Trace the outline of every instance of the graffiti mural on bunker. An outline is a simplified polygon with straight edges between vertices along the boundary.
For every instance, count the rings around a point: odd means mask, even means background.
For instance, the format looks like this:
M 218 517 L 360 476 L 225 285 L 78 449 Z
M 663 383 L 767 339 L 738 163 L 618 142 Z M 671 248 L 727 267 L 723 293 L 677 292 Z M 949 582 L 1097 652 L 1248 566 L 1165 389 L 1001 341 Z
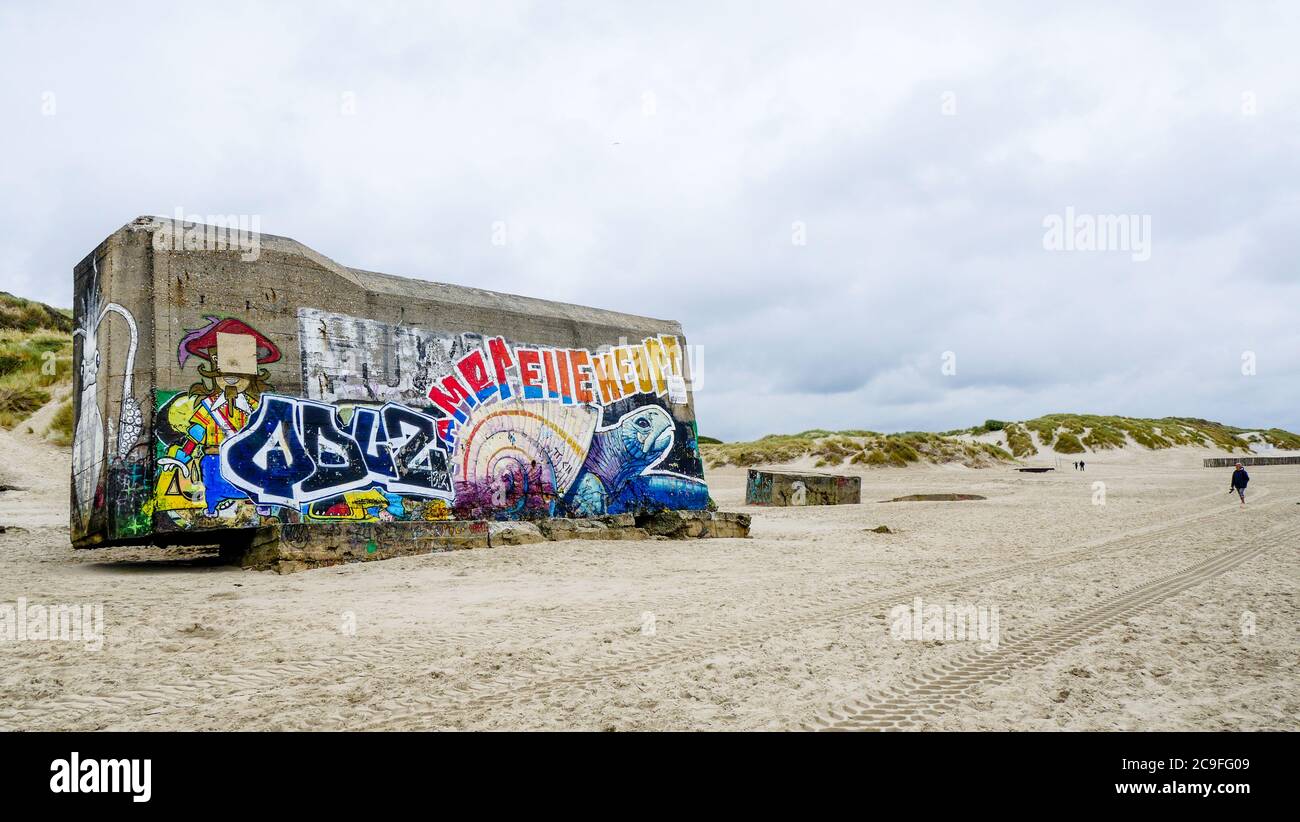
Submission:
M 675 337 L 659 336 L 601 351 L 512 345 L 499 335 L 463 355 L 428 391 L 440 419 L 439 434 L 451 447 L 458 517 L 528 517 L 587 516 L 668 508 L 702 509 L 709 501 L 693 427 L 674 418 L 673 406 L 686 404 L 681 349 Z
M 134 362 L 138 345 L 138 331 L 135 319 L 129 310 L 115 302 L 103 302 L 100 290 L 97 260 L 92 254 L 90 278 L 80 298 L 78 324 L 72 335 L 81 345 L 77 379 L 79 389 L 72 459 L 74 530 L 81 534 L 89 530 L 93 510 L 104 506 L 104 465 L 107 452 L 111 450 L 113 463 L 123 462 L 141 435 L 143 424 L 141 411 L 132 393 Z M 123 377 L 118 423 L 112 443 L 106 438 L 104 417 L 100 410 L 99 375 L 113 373 L 108 362 L 104 362 L 101 352 L 105 347 L 99 333 L 113 313 L 119 316 L 127 333 L 127 349 L 121 365 Z
M 306 398 L 276 392 L 273 367 L 282 357 L 276 342 L 237 318 L 204 317 L 206 323 L 182 336 L 177 353 L 178 366 L 196 365 L 197 380 L 185 391 L 158 391 L 155 429 L 157 474 L 150 513 L 176 528 L 341 521 L 500 519 L 582 516 L 669 508 L 703 509 L 709 503 L 693 425 L 674 412 L 686 404 L 681 349 L 675 337 L 661 336 L 599 351 L 517 345 L 500 337 L 401 330 L 368 320 L 353 321 L 304 309 L 299 314 Z M 336 345 L 349 355 L 330 353 L 330 327 L 346 335 Z
M 183 369 L 188 361 L 196 361 L 198 379 L 184 392 L 160 392 L 155 430 L 160 447 L 154 510 L 171 512 L 175 520 L 182 521 L 198 512 L 209 517 L 236 518 L 254 516 L 237 505 L 247 496 L 226 481 L 220 469 L 220 451 L 222 444 L 242 430 L 259 407 L 264 392 L 270 388 L 270 371 L 262 366 L 277 362 L 282 354 L 273 341 L 238 319 L 208 316 L 207 324 L 186 334 L 180 341 L 176 360 Z
M 433 418 L 398 404 L 375 409 L 328 405 L 274 393 L 272 366 L 281 360 L 281 351 L 273 340 L 237 318 L 205 317 L 206 324 L 185 334 L 178 347 L 177 364 L 183 368 L 193 360 L 198 378 L 186 391 L 158 391 L 155 431 L 158 470 L 150 513 L 164 515 L 166 523 L 179 528 L 252 525 L 272 522 L 345 521 L 448 518 L 450 489 L 444 456 L 437 452 Z M 420 447 L 421 442 L 434 444 L 434 454 Z M 407 493 L 431 499 L 406 500 Z
M 297 311 L 304 392 L 309 398 L 339 403 L 355 402 L 370 403 L 396 402 L 415 407 L 428 405 L 427 393 L 436 376 L 441 375 L 468 351 L 481 346 L 482 335 L 438 333 L 407 325 L 397 325 L 309 308 L 301 308 Z
M 708 502 L 694 426 L 674 413 L 687 403 L 683 356 L 678 338 L 667 334 L 593 351 L 530 346 L 474 333 L 441 332 L 300 307 L 298 315 L 304 390 L 310 398 L 327 402 L 395 402 L 422 406 L 440 420 L 439 435 L 451 451 L 456 516 L 504 518 L 586 515 L 668 507 L 702 509 Z M 470 432 L 462 442 L 456 431 Z

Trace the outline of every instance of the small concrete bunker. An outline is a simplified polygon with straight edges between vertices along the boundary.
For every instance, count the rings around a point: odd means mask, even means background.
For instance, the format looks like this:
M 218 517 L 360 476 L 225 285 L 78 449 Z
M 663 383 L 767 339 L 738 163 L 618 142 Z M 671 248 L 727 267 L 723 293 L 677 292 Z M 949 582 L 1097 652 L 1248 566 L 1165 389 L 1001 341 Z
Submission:
M 158 218 L 139 218 L 113 234 L 75 267 L 74 432 L 70 536 L 75 548 L 132 543 L 226 543 L 247 548 L 272 544 L 301 557 L 317 532 L 333 547 L 309 559 L 322 563 L 489 543 L 490 523 L 583 518 L 595 528 L 639 529 L 673 511 L 696 522 L 678 535 L 744 535 L 737 515 L 713 515 L 699 452 L 685 336 L 675 322 L 346 268 L 291 239 Z
M 769 469 L 749 469 L 746 490 L 746 504 L 765 506 L 790 506 L 858 504 L 860 500 L 861 477 L 815 472 L 782 471 Z

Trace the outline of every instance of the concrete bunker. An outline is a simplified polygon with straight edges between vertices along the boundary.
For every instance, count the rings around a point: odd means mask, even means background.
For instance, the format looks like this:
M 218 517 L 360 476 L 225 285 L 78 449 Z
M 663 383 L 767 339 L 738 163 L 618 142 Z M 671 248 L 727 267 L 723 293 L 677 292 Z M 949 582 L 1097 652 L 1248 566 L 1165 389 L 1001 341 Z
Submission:
M 765 506 L 793 506 L 855 504 L 860 503 L 861 477 L 827 473 L 790 471 L 767 469 L 749 469 L 747 478 L 746 504 Z
M 710 524 L 681 529 L 695 535 L 737 535 L 738 520 L 713 514 L 700 458 L 685 337 L 677 322 L 387 275 L 342 266 L 290 238 L 253 234 L 222 239 L 227 228 L 143 216 L 115 232 L 75 267 L 74 431 L 70 536 L 75 548 L 134 543 L 220 543 L 236 550 L 279 543 L 300 549 L 317 535 L 363 547 L 338 553 L 340 560 L 375 558 L 380 546 L 420 545 L 420 551 L 488 544 L 488 522 L 633 519 L 673 510 Z

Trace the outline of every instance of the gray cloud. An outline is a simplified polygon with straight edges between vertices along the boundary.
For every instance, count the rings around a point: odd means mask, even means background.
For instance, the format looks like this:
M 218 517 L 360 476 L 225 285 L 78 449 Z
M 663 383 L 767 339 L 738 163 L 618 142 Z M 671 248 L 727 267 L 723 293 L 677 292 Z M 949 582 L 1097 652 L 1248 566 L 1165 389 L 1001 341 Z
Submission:
M 138 213 L 260 214 L 264 231 L 292 236 L 349 265 L 681 319 L 692 342 L 706 347 L 707 381 L 698 398 L 702 431 L 732 438 L 815 427 L 942 428 L 1064 410 L 1203 416 L 1243 424 L 1300 428 L 1300 280 L 1295 271 L 1300 84 L 1294 49 L 1300 26 L 1285 6 L 1132 9 L 1120 4 L 1052 11 L 1032 3 L 1001 5 L 996 15 L 971 6 L 766 5 L 723 4 L 609 8 L 549 3 L 409 8 L 399 4 L 108 8 L 93 4 L 0 8 L 0 151 L 0 288 L 70 306 L 70 268 L 95 242 Z M 1152 258 L 1136 264 L 1126 252 L 1045 252 L 1042 219 L 1072 206 L 1078 213 L 1151 215 Z M 1241 353 L 1257 354 L 1257 376 L 1241 375 Z M 508 245 L 491 244 L 493 223 L 507 224 Z M 956 374 L 939 371 L 945 350 L 956 354 Z M 806 228 L 807 245 L 791 243 L 796 220 Z M 57 114 L 42 116 L 44 94 L 53 93 Z M 342 94 L 355 102 L 355 116 L 341 114 Z

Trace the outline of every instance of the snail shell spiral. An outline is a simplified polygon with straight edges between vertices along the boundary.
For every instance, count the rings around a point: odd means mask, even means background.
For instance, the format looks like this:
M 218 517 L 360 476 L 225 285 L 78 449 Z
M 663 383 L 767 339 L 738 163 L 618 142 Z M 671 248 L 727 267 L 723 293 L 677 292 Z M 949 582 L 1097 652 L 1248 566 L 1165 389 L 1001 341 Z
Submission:
M 536 507 L 564 497 L 578 477 L 588 453 L 599 416 L 590 406 L 544 402 L 529 402 L 514 399 L 477 407 L 458 428 L 452 464 L 458 509 L 477 512 L 523 507 Z

